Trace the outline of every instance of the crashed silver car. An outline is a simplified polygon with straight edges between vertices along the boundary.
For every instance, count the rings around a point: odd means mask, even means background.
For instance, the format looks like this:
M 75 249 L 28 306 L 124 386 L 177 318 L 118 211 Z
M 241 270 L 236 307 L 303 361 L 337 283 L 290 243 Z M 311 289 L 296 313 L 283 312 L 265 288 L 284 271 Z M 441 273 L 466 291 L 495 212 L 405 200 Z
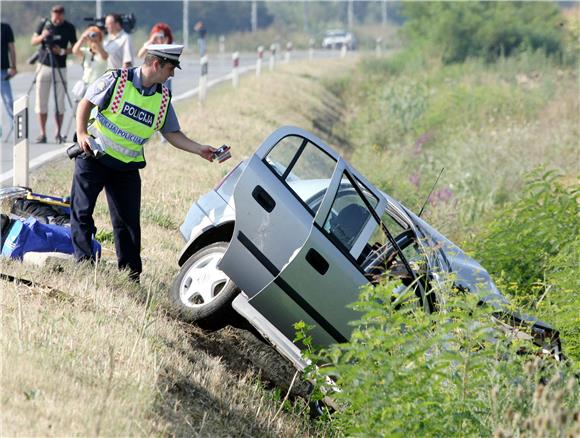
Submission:
M 301 321 L 313 326 L 313 344 L 323 346 L 348 340 L 352 329 L 350 322 L 361 316 L 347 306 L 357 300 L 361 287 L 375 282 L 385 274 L 400 279 L 402 288 L 412 287 L 420 305 L 428 312 L 436 311 L 438 287 L 451 280 L 457 289 L 480 295 L 482 300 L 502 310 L 507 302 L 497 289 L 486 270 L 454 244 L 399 202 L 379 190 L 315 135 L 295 127 L 284 127 L 273 132 L 250 158 L 240 163 L 211 191 L 193 203 L 180 230 L 187 242 L 178 260 L 180 270 L 169 293 L 172 303 L 184 319 L 202 324 L 227 324 L 234 311 L 243 317 L 284 356 L 300 370 L 305 366 L 298 347 L 294 343 L 294 323 Z M 528 337 L 546 352 L 561 359 L 558 333 L 548 325 L 529 317 L 501 311 L 510 327 L 528 326 Z

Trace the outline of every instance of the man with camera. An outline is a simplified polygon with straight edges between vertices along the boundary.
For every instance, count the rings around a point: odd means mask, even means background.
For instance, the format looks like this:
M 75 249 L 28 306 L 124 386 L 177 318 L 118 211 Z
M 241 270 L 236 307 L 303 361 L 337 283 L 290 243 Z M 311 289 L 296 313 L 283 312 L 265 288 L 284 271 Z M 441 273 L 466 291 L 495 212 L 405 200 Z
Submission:
M 0 41 L 1 46 L 0 55 L 1 80 L 0 84 L 2 97 L 6 110 L 10 125 L 12 126 L 13 120 L 13 97 L 10 83 L 8 81 L 17 73 L 16 56 L 13 31 L 11 27 L 6 23 L 0 23 L 1 30 Z
M 180 68 L 179 61 L 183 46 L 170 44 L 149 45 L 142 67 L 107 72 L 90 86 L 78 106 L 76 121 L 78 147 L 71 147 L 67 152 L 71 158 L 76 157 L 71 193 L 71 232 L 76 261 L 94 260 L 91 248 L 91 237 L 95 230 L 92 216 L 98 195 L 105 188 L 113 229 L 119 269 L 128 269 L 131 280 L 138 281 L 142 270 L 140 251 L 141 244 L 140 217 L 141 182 L 138 169 L 145 168 L 144 145 L 158 130 L 175 147 L 197 155 L 211 162 L 215 159 L 223 161 L 214 148 L 191 140 L 182 132 L 171 102 L 171 93 L 164 84 L 166 80 L 174 75 L 175 68 Z
M 38 115 L 40 127 L 40 136 L 36 139 L 36 143 L 46 143 L 46 125 L 48 109 L 48 102 L 52 83 L 55 87 L 56 113 L 57 132 L 55 138 L 56 143 L 62 143 L 61 129 L 64 116 L 64 101 L 66 89 L 66 63 L 67 55 L 72 53 L 72 47 L 77 40 L 75 27 L 63 17 L 65 12 L 63 5 L 52 6 L 50 19 L 43 19 L 30 40 L 32 45 L 42 45 L 37 58 L 39 63 L 37 70 L 36 83 L 36 96 L 35 111 Z
M 118 14 L 108 14 L 105 19 L 105 25 L 108 35 L 104 45 L 105 49 L 109 55 L 108 60 L 108 65 L 109 69 L 127 68 L 131 67 L 133 63 L 133 53 L 130 35 L 122 28 L 122 16 Z

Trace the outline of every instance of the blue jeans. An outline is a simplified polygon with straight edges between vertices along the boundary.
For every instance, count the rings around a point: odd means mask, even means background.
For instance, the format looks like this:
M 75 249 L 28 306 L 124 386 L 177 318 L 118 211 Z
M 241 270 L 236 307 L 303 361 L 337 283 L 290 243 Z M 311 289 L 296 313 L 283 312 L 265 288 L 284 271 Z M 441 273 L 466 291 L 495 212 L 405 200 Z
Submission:
M 5 108 L 11 124 L 12 126 L 13 120 L 13 99 L 11 87 L 9 80 L 6 79 L 7 75 L 7 69 L 1 69 L 1 79 L 0 84 L 2 99 L 4 103 Z

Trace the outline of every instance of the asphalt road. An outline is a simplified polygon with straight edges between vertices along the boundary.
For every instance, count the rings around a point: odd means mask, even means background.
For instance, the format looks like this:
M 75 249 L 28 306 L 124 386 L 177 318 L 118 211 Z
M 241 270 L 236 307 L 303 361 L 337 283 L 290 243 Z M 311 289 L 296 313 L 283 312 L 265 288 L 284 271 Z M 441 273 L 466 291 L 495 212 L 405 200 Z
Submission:
M 35 98 L 34 81 L 35 76 L 34 72 L 20 73 L 11 80 L 12 91 L 15 100 L 27 94 L 29 95 L 29 163 L 30 169 L 36 167 L 63 153 L 64 144 L 54 144 L 56 129 L 54 118 L 54 100 L 52 96 L 49 100 L 49 112 L 47 126 L 47 139 L 49 143 L 35 145 L 34 141 L 40 134 L 37 117 L 34 111 Z M 176 100 L 194 95 L 194 89 L 198 87 L 199 78 L 201 70 L 199 60 L 191 55 L 183 58 L 181 64 L 183 70 L 177 70 L 173 82 L 173 95 Z M 5 111 L 2 111 L 1 124 L 0 171 L 0 186 L 8 186 L 12 184 L 12 150 L 14 142 L 14 135 L 11 131 Z M 212 85 L 229 79 L 232 71 L 232 58 L 230 53 L 219 55 L 209 55 L 208 72 L 208 85 Z M 82 74 L 81 65 L 70 55 L 67 70 L 67 82 L 69 91 L 75 82 L 81 78 Z M 73 110 L 65 97 L 65 114 L 63 132 L 70 144 L 74 133 L 74 125 Z M 240 53 L 240 73 L 255 68 L 257 58 L 255 53 Z M 339 51 L 327 51 L 317 50 L 313 56 L 318 59 L 340 56 Z M 309 56 L 308 51 L 293 51 L 290 60 L 304 59 Z M 269 55 L 265 54 L 262 65 L 262 69 L 265 73 L 269 67 Z M 277 63 L 284 62 L 284 52 L 276 58 Z M 71 102 L 74 106 L 74 98 L 70 95 Z

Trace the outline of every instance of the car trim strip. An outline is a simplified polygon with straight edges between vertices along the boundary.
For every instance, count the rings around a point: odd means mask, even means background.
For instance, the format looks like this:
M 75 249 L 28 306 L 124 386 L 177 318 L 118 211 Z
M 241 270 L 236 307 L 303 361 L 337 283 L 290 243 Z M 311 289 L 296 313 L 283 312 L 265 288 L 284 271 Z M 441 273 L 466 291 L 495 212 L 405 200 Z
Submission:
M 303 310 L 331 336 L 339 343 L 343 343 L 349 340 L 344 336 L 327 320 L 319 313 L 302 297 L 280 276 L 280 272 L 273 264 L 251 241 L 243 232 L 238 231 L 238 240 L 275 278 L 274 283 L 285 293 Z
M 242 231 L 238 231 L 238 239 L 243 246 L 269 271 L 275 278 L 281 273 L 270 260 L 260 251 Z

